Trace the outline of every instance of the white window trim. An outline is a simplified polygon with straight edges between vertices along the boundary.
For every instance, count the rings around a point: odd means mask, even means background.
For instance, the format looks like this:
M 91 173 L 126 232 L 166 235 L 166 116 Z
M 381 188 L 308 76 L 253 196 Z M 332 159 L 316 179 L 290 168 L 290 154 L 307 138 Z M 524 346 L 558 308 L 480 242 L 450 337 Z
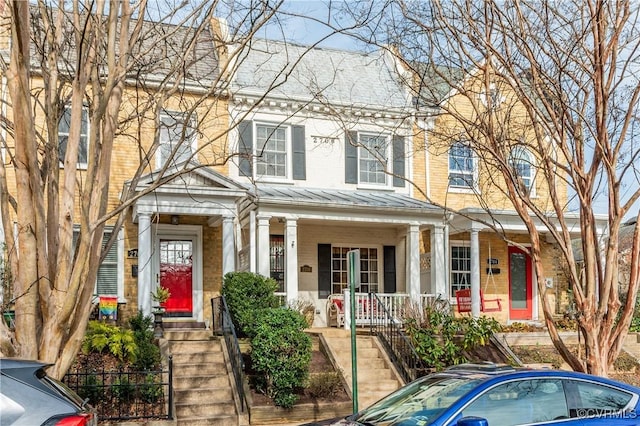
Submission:
M 88 107 L 84 104 L 81 111 L 85 112 L 86 110 L 87 120 L 86 147 L 87 157 L 87 162 L 82 162 L 78 161 L 76 165 L 76 169 L 83 170 L 88 169 L 89 151 L 89 146 L 91 130 L 91 122 Z M 64 159 L 59 159 L 59 167 L 64 169 Z M 71 105 L 65 103 L 63 114 L 67 109 L 71 109 Z M 59 144 L 60 130 L 60 125 L 58 122 L 58 142 Z M 80 134 L 82 136 L 82 128 Z M 68 138 L 68 133 L 66 133 L 66 134 Z M 65 153 L 66 156 L 66 150 Z
M 124 276 L 125 272 L 124 257 L 124 232 L 121 228 L 118 232 L 117 240 L 113 243 L 116 250 L 117 261 L 116 262 L 116 283 L 117 289 L 116 294 L 118 303 L 128 303 L 125 297 L 124 284 Z M 94 303 L 98 302 L 97 276 L 94 285 L 93 293 L 95 297 Z M 107 226 L 103 232 L 111 232 L 113 231 L 111 227 Z M 78 226 L 74 226 L 74 233 L 80 232 L 80 228 Z
M 193 127 L 194 131 L 194 134 L 191 141 L 191 151 L 192 155 L 197 152 L 198 140 L 198 120 L 195 112 L 191 112 L 191 120 L 195 123 Z M 173 118 L 171 114 L 187 116 L 190 113 L 187 111 L 182 111 L 167 109 L 162 109 L 159 113 L 159 120 L 158 125 L 162 128 L 162 117 L 164 116 Z M 158 143 L 158 147 L 155 153 L 155 158 L 156 170 L 162 168 L 166 161 L 163 160 L 162 155 L 162 147 L 163 143 L 159 139 Z M 157 136 L 160 137 L 160 134 Z
M 366 244 L 361 244 L 353 243 L 355 244 L 343 243 L 336 243 L 331 245 L 331 292 L 333 295 L 333 284 L 334 286 L 333 277 L 333 248 L 347 248 L 351 250 L 367 248 L 365 249 L 376 249 L 378 254 L 378 280 L 377 284 L 378 290 L 378 294 L 384 290 L 384 257 L 383 246 L 378 245 Z M 360 292 L 357 289 L 356 293 Z
M 450 169 L 450 163 L 451 149 L 452 145 L 447 152 L 447 166 L 448 170 L 447 179 L 447 192 L 455 193 L 459 193 L 480 194 L 479 186 L 478 178 L 479 180 L 478 165 L 478 159 L 474 151 L 469 147 L 471 151 L 472 167 L 471 173 L 465 173 L 472 176 L 472 186 L 452 186 L 450 182 L 450 177 L 452 172 L 460 173 L 457 171 Z M 466 142 L 462 141 L 457 141 L 453 144 L 465 144 L 468 146 L 470 145 Z
M 393 163 L 393 158 L 391 158 L 392 140 L 392 136 L 386 133 L 382 133 L 362 131 L 358 131 L 357 136 L 358 139 L 357 144 L 357 183 L 358 188 L 367 189 L 383 189 L 385 188 L 392 189 L 393 177 L 387 172 Z M 385 138 L 386 142 L 385 154 L 386 164 L 383 172 L 385 179 L 385 183 L 365 182 L 361 180 L 361 166 L 360 168 L 361 154 L 362 150 L 365 150 L 364 146 L 361 142 L 359 137 L 363 136 L 381 137 Z
M 489 94 L 495 92 L 497 96 L 495 98 L 495 102 L 492 106 L 494 109 L 499 107 L 503 103 L 504 103 L 506 99 L 497 88 L 495 83 L 489 83 Z M 489 106 L 487 91 L 483 90 L 479 95 L 479 98 L 482 104 L 486 108 L 490 107 Z
M 452 250 L 453 247 L 471 247 L 471 241 L 467 240 L 449 240 L 449 246 L 447 255 L 448 261 L 448 265 L 447 269 L 449 270 L 448 285 L 448 292 L 449 298 L 452 303 L 457 303 L 455 296 L 452 296 L 453 276 L 452 261 L 453 263 Z M 471 282 L 469 282 L 469 287 L 471 286 Z M 468 271 L 471 273 L 471 270 Z
M 292 171 L 293 166 L 292 161 L 293 154 L 292 135 L 292 130 L 291 125 L 264 121 L 254 121 L 253 123 L 252 168 L 254 177 L 257 181 L 265 183 L 274 182 L 272 183 L 293 182 Z M 259 152 L 258 145 L 258 127 L 262 126 L 275 127 L 285 130 L 286 142 L 285 152 L 286 156 L 285 167 L 286 168 L 284 177 L 265 175 L 258 175 L 257 170 Z
M 537 165 L 535 161 L 535 157 L 529 149 L 525 146 L 515 146 L 509 153 L 509 162 L 512 163 L 515 158 L 512 154 L 518 149 L 523 151 L 528 158 L 524 161 L 529 161 L 530 165 L 530 171 L 531 173 L 529 177 L 530 181 L 529 192 L 529 198 L 537 198 L 535 172 Z M 509 165 L 513 168 L 512 164 Z

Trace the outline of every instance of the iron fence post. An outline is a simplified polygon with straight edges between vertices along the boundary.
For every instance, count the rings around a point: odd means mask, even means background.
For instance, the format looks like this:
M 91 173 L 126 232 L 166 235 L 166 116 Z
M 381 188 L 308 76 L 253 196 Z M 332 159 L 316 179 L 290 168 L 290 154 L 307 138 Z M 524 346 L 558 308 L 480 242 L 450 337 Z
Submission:
M 174 419 L 173 394 L 173 356 L 169 354 L 168 361 L 168 417 L 169 421 Z

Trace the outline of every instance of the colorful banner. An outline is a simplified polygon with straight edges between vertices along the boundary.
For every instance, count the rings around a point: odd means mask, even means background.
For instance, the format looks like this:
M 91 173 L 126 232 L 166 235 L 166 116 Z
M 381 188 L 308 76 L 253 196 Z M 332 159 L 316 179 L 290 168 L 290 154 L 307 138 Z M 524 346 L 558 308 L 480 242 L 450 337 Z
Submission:
M 117 296 L 99 296 L 99 319 L 102 320 L 117 320 Z

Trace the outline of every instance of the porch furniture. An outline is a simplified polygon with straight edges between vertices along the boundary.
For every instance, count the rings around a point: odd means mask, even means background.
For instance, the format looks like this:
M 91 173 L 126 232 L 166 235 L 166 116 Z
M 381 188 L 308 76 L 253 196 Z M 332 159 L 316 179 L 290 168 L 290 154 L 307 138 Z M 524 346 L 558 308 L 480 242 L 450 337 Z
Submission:
M 471 312 L 471 289 L 462 289 L 455 292 L 458 313 L 467 313 Z M 499 298 L 485 299 L 482 289 L 480 291 L 480 312 L 496 312 L 501 311 L 501 299 Z
M 332 327 L 337 327 L 339 328 L 344 326 L 344 316 L 343 295 L 339 294 L 333 294 L 328 296 L 326 311 L 327 309 L 327 326 Z

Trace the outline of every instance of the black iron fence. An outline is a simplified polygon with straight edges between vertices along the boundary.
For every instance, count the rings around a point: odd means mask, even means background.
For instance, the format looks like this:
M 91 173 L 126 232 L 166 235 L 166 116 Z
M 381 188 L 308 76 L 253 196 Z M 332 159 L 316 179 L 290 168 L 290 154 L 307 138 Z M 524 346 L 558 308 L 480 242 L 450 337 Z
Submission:
M 377 336 L 380 340 L 392 362 L 406 383 L 411 381 L 428 373 L 429 370 L 424 362 L 418 355 L 410 339 L 403 330 L 402 322 L 395 318 L 376 294 L 370 293 L 373 309 L 376 314 L 371 316 L 371 333 Z
M 234 325 L 231 318 L 226 301 L 223 295 L 222 296 L 211 299 L 213 319 L 213 330 L 224 338 L 234 378 L 236 392 L 240 405 L 241 412 L 244 412 L 246 408 L 246 399 L 244 391 L 244 364 L 243 357 L 237 337 Z
M 167 370 L 151 371 L 143 371 L 111 370 L 104 368 L 100 370 L 79 370 L 68 373 L 63 377 L 63 382 L 82 397 L 87 399 L 96 410 L 100 421 L 111 420 L 158 419 L 173 419 L 173 360 L 169 357 Z

